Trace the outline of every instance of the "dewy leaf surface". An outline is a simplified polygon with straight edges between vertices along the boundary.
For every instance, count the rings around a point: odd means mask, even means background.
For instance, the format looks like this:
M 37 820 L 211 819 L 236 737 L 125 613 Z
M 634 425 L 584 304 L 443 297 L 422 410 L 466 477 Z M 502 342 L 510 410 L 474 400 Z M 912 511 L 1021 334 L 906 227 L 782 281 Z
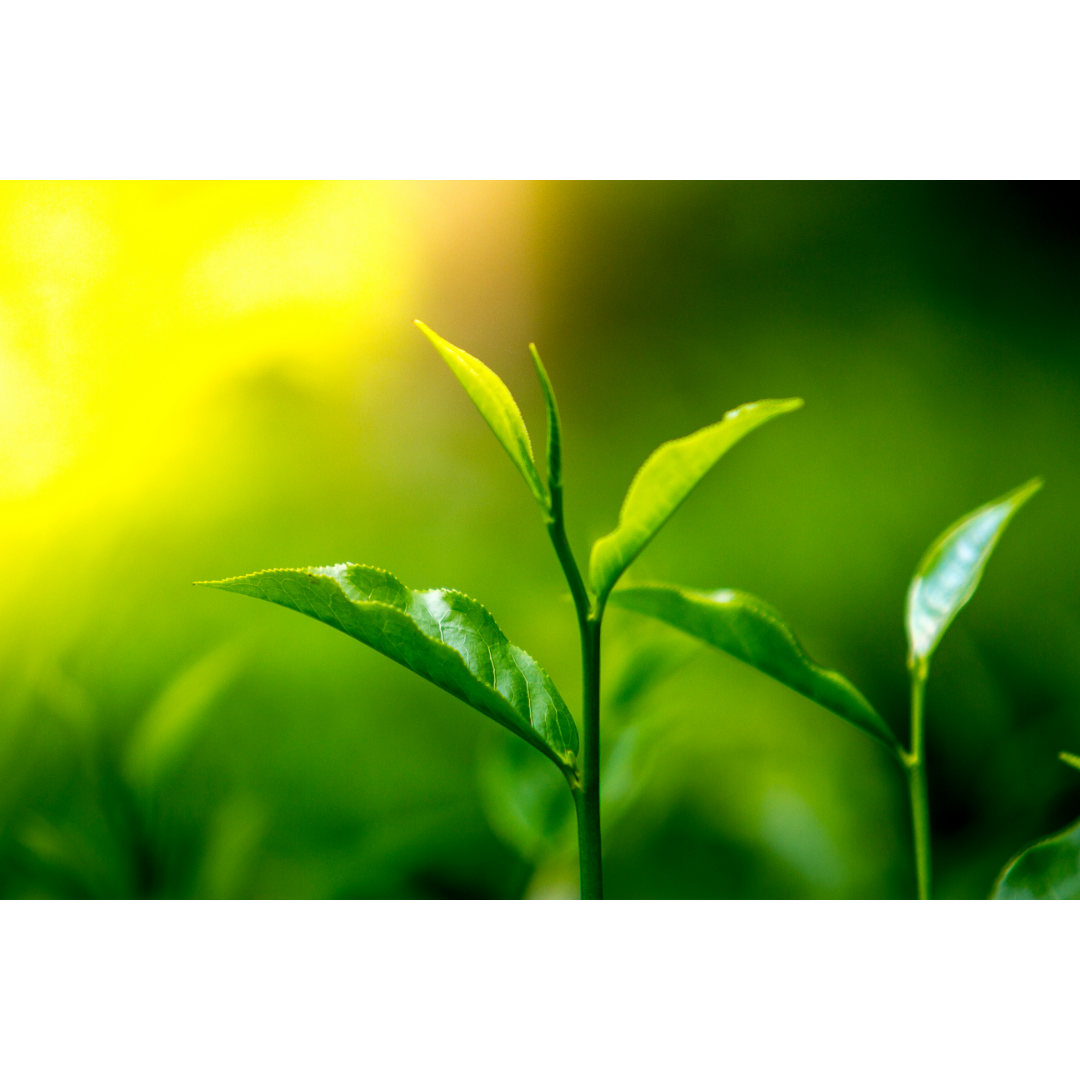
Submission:
M 573 771 L 578 745 L 578 733 L 572 717 L 550 678 L 529 655 L 509 642 L 484 606 L 453 590 L 412 591 L 387 572 L 362 565 L 344 563 L 328 567 L 269 571 L 203 584 L 280 604 L 329 624 L 402 664 L 511 730 L 555 761 L 568 775 Z
M 1010 900 L 1032 899 L 1043 900 L 1080 900 L 1080 819 L 1065 830 L 1035 843 L 1022 851 L 1004 869 L 991 895 L 991 899 Z
M 738 658 L 852 723 L 896 753 L 900 749 L 895 735 L 857 688 L 837 672 L 819 666 L 810 659 L 780 614 L 769 604 L 749 594 L 728 588 L 709 593 L 663 584 L 648 584 L 619 589 L 610 596 L 611 604 L 658 618 Z
M 427 336 L 464 388 L 522 475 L 534 496 L 542 506 L 547 506 L 547 496 L 536 468 L 530 439 L 520 411 L 512 395 L 500 378 L 479 360 L 445 340 L 417 319 L 416 325 Z
M 987 562 L 1004 529 L 1015 513 L 1042 485 L 1041 478 L 1035 478 L 1011 492 L 977 509 L 953 525 L 931 545 L 918 566 L 908 591 L 906 609 L 906 627 L 909 644 L 909 663 L 914 667 L 925 666 L 951 622 L 962 607 L 969 601 L 978 585 Z
M 683 438 L 662 444 L 644 463 L 632 481 L 620 511 L 618 528 L 595 542 L 590 559 L 590 579 L 593 590 L 601 605 L 620 576 L 698 483 L 726 451 L 748 433 L 775 416 L 802 407 L 801 399 L 762 400 L 741 406 L 726 413 L 722 420 Z

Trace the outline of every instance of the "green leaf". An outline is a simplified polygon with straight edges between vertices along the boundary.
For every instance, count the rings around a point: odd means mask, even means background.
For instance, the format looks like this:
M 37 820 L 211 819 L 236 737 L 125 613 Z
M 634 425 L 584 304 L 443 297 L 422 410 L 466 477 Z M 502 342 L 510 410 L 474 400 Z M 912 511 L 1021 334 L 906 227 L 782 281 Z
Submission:
M 280 604 L 329 624 L 402 664 L 511 730 L 556 762 L 570 776 L 573 772 L 579 737 L 574 720 L 550 678 L 529 655 L 508 642 L 490 614 L 479 603 L 454 590 L 412 591 L 387 572 L 362 565 L 344 563 L 328 567 L 269 571 L 203 584 Z
M 549 490 L 561 487 L 561 421 L 557 402 L 552 384 L 537 351 L 535 344 L 530 344 L 530 350 L 541 386 L 546 407 L 548 431 L 547 452 L 547 478 Z
M 616 606 L 653 616 L 736 657 L 837 714 L 898 753 L 899 745 L 895 735 L 863 695 L 839 673 L 820 667 L 807 656 L 791 629 L 772 606 L 749 594 L 727 588 L 709 593 L 663 584 L 648 584 L 620 589 L 611 595 L 610 602 Z
M 662 444 L 644 463 L 632 481 L 620 511 L 618 528 L 596 541 L 592 549 L 589 574 L 593 590 L 601 606 L 620 576 L 698 483 L 726 451 L 748 433 L 775 416 L 802 407 L 801 399 L 762 400 L 741 406 L 726 413 L 723 419 L 686 437 Z
M 1058 754 L 1060 760 L 1064 763 L 1069 765 L 1076 769 L 1080 770 L 1080 756 L 1063 751 Z
M 499 377 L 481 362 L 436 334 L 417 319 L 415 323 L 428 338 L 456 376 L 522 475 L 537 501 L 546 509 L 548 498 L 536 468 L 530 439 L 520 411 L 511 393 Z
M 130 782 L 144 791 L 151 790 L 192 742 L 214 703 L 237 675 L 247 652 L 246 646 L 238 642 L 230 642 L 200 658 L 169 682 L 152 704 L 135 729 L 128 742 L 123 763 L 124 772 Z
M 972 512 L 953 525 L 931 545 L 919 564 L 908 590 L 906 608 L 906 627 L 909 644 L 909 667 L 925 673 L 929 660 L 949 625 L 963 606 L 969 601 L 978 585 L 987 562 L 1004 529 L 1015 513 L 1042 485 L 1040 477 L 1034 479 Z
M 991 899 L 1008 900 L 1036 899 L 1041 900 L 1059 900 L 1080 899 L 1080 819 L 1066 829 L 1027 847 L 1006 865 L 991 894 Z

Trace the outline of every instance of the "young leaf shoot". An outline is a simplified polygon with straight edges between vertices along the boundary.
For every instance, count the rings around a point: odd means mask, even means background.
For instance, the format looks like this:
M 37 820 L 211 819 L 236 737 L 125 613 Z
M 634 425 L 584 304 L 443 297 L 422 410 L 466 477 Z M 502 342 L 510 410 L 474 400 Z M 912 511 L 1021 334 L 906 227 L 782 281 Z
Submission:
M 775 416 L 802 406 L 800 399 L 766 400 L 732 410 L 718 423 L 658 448 L 638 471 L 625 498 L 616 530 L 595 543 L 590 567 L 593 595 L 589 593 L 566 536 L 562 491 L 562 429 L 552 383 L 534 345 L 530 348 L 547 411 L 547 488 L 539 477 L 525 423 L 508 388 L 488 367 L 417 321 L 419 327 L 454 373 L 522 475 L 541 508 L 548 532 L 574 598 L 581 642 L 583 676 L 582 737 L 554 684 L 530 656 L 508 642 L 484 607 L 452 590 L 410 591 L 387 572 L 349 563 L 303 570 L 274 570 L 203 584 L 275 602 L 332 625 L 419 674 L 511 730 L 557 763 L 569 783 L 577 814 L 582 899 L 603 897 L 600 815 L 600 633 L 605 601 L 619 576 L 719 458 L 745 434 Z M 851 685 L 807 661 L 794 645 L 796 660 L 780 666 L 805 687 L 883 739 L 889 731 Z
M 909 780 L 919 899 L 931 898 L 931 843 L 924 754 L 924 698 L 930 658 L 955 615 L 971 599 L 993 550 L 1014 513 L 1042 486 L 1042 479 L 1038 477 L 973 511 L 950 527 L 930 547 L 919 564 L 907 593 L 906 626 L 909 645 L 908 662 L 911 686 L 911 750 L 903 757 Z
M 543 507 L 547 506 L 547 497 L 536 468 L 530 439 L 519 408 L 511 393 L 499 377 L 479 360 L 445 340 L 417 319 L 416 324 L 432 343 L 464 388 L 522 475 L 537 501 Z
M 645 461 L 632 481 L 620 511 L 618 528 L 595 542 L 591 552 L 589 575 L 598 608 L 602 608 L 611 590 L 621 575 L 694 488 L 726 451 L 757 427 L 776 416 L 800 408 L 803 404 L 801 399 L 762 400 L 744 405 L 730 411 L 718 422 L 683 438 L 664 443 Z
M 931 545 L 918 566 L 908 591 L 906 607 L 906 627 L 909 644 L 909 665 L 912 670 L 927 668 L 931 657 L 946 630 L 959 611 L 971 598 L 978 585 L 987 562 L 1006 526 L 1017 511 L 1042 485 L 1041 477 L 1034 479 L 974 511 L 953 525 Z

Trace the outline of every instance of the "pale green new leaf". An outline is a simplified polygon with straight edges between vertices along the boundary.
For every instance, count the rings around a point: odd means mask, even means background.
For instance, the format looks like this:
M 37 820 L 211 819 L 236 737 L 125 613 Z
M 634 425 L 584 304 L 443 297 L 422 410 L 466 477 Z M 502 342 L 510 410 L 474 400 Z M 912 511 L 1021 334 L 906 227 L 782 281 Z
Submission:
M 809 658 L 780 614 L 770 605 L 749 594 L 728 588 L 709 593 L 662 584 L 646 584 L 617 590 L 610 596 L 610 604 L 656 617 L 738 658 L 843 718 L 898 753 L 899 743 L 889 727 L 855 686 L 837 672 L 820 667 Z
M 799 398 L 754 402 L 729 411 L 721 421 L 683 438 L 662 444 L 644 463 L 632 481 L 620 511 L 618 528 L 596 541 L 592 549 L 589 572 L 592 588 L 601 605 L 620 576 L 698 483 L 725 452 L 749 432 L 774 417 L 801 407 L 803 403 Z
M 1080 819 L 1065 830 L 1033 844 L 1026 848 L 1007 864 L 992 891 L 991 898 L 1002 900 L 1075 900 L 1080 899 Z
M 332 625 L 412 670 L 507 727 L 555 761 L 568 775 L 572 773 L 579 742 L 575 722 L 550 678 L 529 655 L 509 642 L 484 606 L 454 590 L 412 591 L 387 572 L 366 566 L 346 563 L 328 567 L 269 571 L 201 584 L 274 602 Z
M 906 607 L 906 627 L 909 644 L 909 665 L 914 669 L 925 670 L 931 656 L 949 625 L 977 588 L 987 561 L 1006 526 L 1016 512 L 1042 485 L 1040 477 L 1034 479 L 972 512 L 953 525 L 931 545 L 918 566 L 908 591 Z
M 479 360 L 440 337 L 417 319 L 415 324 L 429 339 L 460 382 L 522 475 L 534 496 L 542 506 L 547 507 L 547 496 L 536 468 L 530 439 L 520 411 L 512 395 L 500 378 Z

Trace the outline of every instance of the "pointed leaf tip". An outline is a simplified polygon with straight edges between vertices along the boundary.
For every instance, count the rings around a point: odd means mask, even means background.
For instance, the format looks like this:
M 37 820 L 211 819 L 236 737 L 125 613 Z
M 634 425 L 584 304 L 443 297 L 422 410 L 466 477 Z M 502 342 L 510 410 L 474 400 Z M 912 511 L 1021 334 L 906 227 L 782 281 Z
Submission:
M 1019 508 L 1041 488 L 1043 481 L 1038 477 L 973 511 L 951 526 L 929 548 L 920 562 L 909 588 L 906 605 L 906 628 L 909 644 L 909 663 L 913 669 L 925 667 L 949 625 L 975 592 L 988 560 L 1007 525 Z
M 455 590 L 410 590 L 387 571 L 348 562 L 332 566 L 267 571 L 205 584 L 282 605 L 331 625 L 406 667 L 505 726 L 552 759 L 566 774 L 572 774 L 579 741 L 575 722 L 551 679 L 527 653 L 510 643 L 485 607 Z
M 727 450 L 757 427 L 776 416 L 798 409 L 804 404 L 800 398 L 764 400 L 743 405 L 731 410 L 718 422 L 683 438 L 664 443 L 646 460 L 632 480 L 621 509 L 617 528 L 594 543 L 590 560 L 590 578 L 593 590 L 602 604 L 621 575 L 699 482 Z
M 548 498 L 536 468 L 530 439 L 520 410 L 510 391 L 498 376 L 479 360 L 442 338 L 418 319 L 414 323 L 427 337 L 462 385 L 501 444 L 524 478 L 528 487 L 541 506 L 547 507 Z

